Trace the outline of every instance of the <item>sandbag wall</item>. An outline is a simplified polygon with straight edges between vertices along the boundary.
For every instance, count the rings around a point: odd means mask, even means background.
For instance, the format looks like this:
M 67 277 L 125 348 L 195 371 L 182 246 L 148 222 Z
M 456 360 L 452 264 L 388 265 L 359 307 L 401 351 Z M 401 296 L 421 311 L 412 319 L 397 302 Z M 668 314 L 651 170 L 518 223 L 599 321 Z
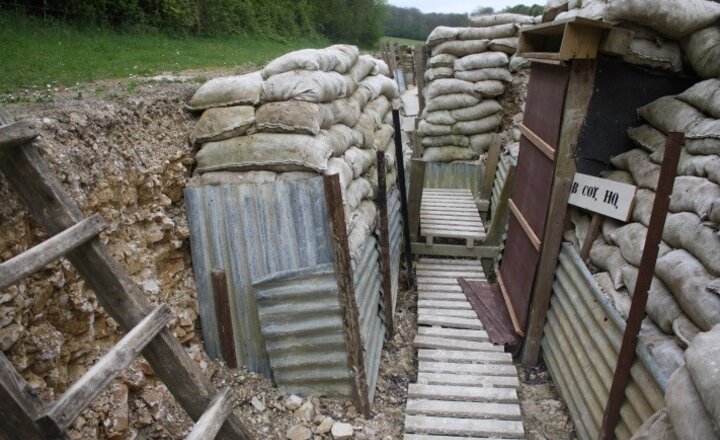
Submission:
M 291 392 L 349 397 L 357 392 L 352 377 L 362 373 L 367 379 L 366 397 L 372 398 L 385 331 L 382 272 L 399 265 L 399 252 L 390 253 L 398 261 L 381 268 L 376 231 L 378 224 L 377 152 L 384 152 L 390 221 L 399 221 L 399 195 L 394 183 L 397 175 L 391 108 L 400 96 L 384 62 L 359 53 L 357 47 L 337 45 L 326 49 L 294 51 L 270 62 L 262 71 L 244 75 L 214 79 L 201 86 L 187 104 L 189 110 L 202 112 L 192 137 L 200 147 L 195 174 L 185 192 L 190 226 L 193 261 L 206 352 L 215 357 L 225 356 L 211 273 L 222 269 L 227 277 L 234 351 L 238 363 L 276 380 L 277 384 Z M 347 325 L 347 307 L 341 302 L 330 220 L 330 211 L 342 202 L 353 275 L 353 290 L 359 323 L 364 365 L 351 365 L 348 354 L 354 339 Z M 338 175 L 342 201 L 328 199 L 323 175 Z M 402 236 L 395 235 L 390 247 L 399 249 Z M 393 278 L 392 294 L 396 295 L 398 279 Z

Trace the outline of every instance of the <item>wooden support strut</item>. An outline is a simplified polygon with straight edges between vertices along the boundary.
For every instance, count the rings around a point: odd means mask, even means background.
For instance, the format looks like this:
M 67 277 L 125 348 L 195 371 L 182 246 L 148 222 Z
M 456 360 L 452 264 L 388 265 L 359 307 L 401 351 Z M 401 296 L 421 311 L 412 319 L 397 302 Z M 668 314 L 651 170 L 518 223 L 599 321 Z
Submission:
M 382 276 L 383 294 L 385 313 L 384 322 L 386 329 L 386 339 L 391 340 L 394 333 L 394 325 L 391 270 L 389 220 L 386 181 L 386 173 L 385 152 L 377 151 L 377 160 L 378 194 L 376 201 L 379 207 L 379 241 L 381 264 Z
M 627 386 L 630 380 L 630 370 L 636 356 L 636 347 L 642 322 L 646 315 L 646 309 L 649 291 L 653 276 L 669 205 L 678 165 L 681 147 L 684 142 L 684 133 L 670 132 L 666 141 L 664 157 L 660 172 L 656 194 L 654 201 L 637 279 L 625 330 L 601 427 L 600 440 L 613 440 L 615 436 L 615 429 L 620 417 L 620 408 L 624 400 Z
M 426 162 L 421 159 L 412 159 L 410 173 L 410 192 L 408 202 L 408 215 L 409 219 L 407 219 L 410 237 L 412 242 L 417 242 L 419 237 L 421 208 Z
M 411 240 L 408 210 L 408 198 L 406 184 L 404 158 L 402 146 L 401 128 L 399 111 L 394 109 L 392 112 L 394 131 L 395 150 L 397 173 L 398 171 L 397 182 L 398 188 L 400 192 L 401 212 L 403 221 L 404 251 L 406 267 L 406 278 L 408 287 L 414 286 L 415 282 L 412 264 L 413 256 L 412 258 Z
M 221 353 L 223 359 L 229 368 L 234 369 L 238 367 L 235 347 L 228 288 L 226 272 L 220 269 L 215 269 L 211 271 L 211 281 L 214 295 L 214 299 Z
M 229 388 L 226 388 L 214 397 L 207 410 L 197 422 L 188 436 L 185 440 L 213 440 L 223 425 L 227 418 L 232 413 L 234 406 L 234 402 Z
M 417 117 L 419 118 L 425 107 L 425 98 L 422 92 L 424 88 L 425 80 L 424 82 L 425 62 L 425 45 L 418 45 L 413 48 L 414 70 L 415 82 L 417 90 L 419 107 Z

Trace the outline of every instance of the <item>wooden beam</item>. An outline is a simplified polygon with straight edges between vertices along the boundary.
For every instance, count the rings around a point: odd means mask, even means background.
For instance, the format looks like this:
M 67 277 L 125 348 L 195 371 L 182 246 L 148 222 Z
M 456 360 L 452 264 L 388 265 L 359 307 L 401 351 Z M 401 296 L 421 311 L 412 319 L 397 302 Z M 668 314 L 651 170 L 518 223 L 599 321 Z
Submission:
M 486 246 L 501 247 L 508 226 L 509 210 L 509 203 L 510 197 L 514 183 L 516 167 L 513 165 L 509 167 L 504 186 L 501 191 L 499 197 L 495 210 L 491 216 L 491 221 L 484 244 Z M 495 274 L 494 268 L 495 264 L 495 259 L 482 258 L 481 263 L 488 280 L 494 280 Z
M 489 149 L 484 171 L 483 180 L 479 194 L 479 198 L 483 200 L 490 200 L 500 155 L 500 141 L 496 142 L 493 142 Z
M 385 312 L 384 322 L 386 329 L 386 339 L 391 340 L 394 333 L 393 315 L 394 307 L 392 295 L 391 265 L 390 248 L 389 219 L 387 197 L 385 152 L 378 151 L 376 154 L 377 160 L 378 192 L 376 202 L 378 206 L 379 216 L 379 237 L 380 256 L 382 275 L 383 296 Z
M 630 380 L 630 370 L 635 359 L 638 337 L 642 322 L 646 315 L 646 309 L 650 286 L 653 278 L 661 240 L 678 165 L 681 147 L 684 142 L 684 133 L 670 132 L 666 141 L 664 157 L 661 167 L 658 183 L 642 255 L 637 279 L 621 347 L 619 352 L 612 384 L 605 409 L 600 435 L 600 440 L 613 440 L 615 436 L 614 432 L 620 417 L 620 408 L 624 401 L 627 386 Z
M 93 238 L 106 228 L 102 218 L 99 214 L 95 214 L 36 246 L 0 264 L 0 291 L 5 289 L 19 280 L 40 270 L 50 263 Z
M 229 388 L 225 388 L 214 397 L 207 410 L 196 423 L 186 440 L 214 440 L 217 434 L 234 408 L 234 402 Z
M 535 146 L 552 161 L 556 160 L 555 159 L 556 150 L 551 146 L 543 140 L 535 133 L 522 123 L 519 126 L 521 133 Z
M 425 85 L 424 79 L 425 67 L 425 45 L 418 45 L 413 48 L 413 54 L 415 78 L 416 87 L 418 92 L 418 100 L 419 102 L 418 119 L 425 107 L 425 99 L 422 92 Z
M 603 218 L 602 214 L 594 213 L 591 222 L 581 249 L 580 255 L 581 259 L 585 262 L 587 261 L 592 244 L 597 236 L 599 230 L 602 223 Z
M 43 403 L 32 388 L 14 368 L 4 354 L 0 351 L 0 415 L 0 431 L 2 437 L 8 440 L 14 439 L 41 440 L 46 439 L 39 427 L 34 420 L 41 411 Z
M 37 422 L 46 433 L 51 436 L 60 436 L 65 429 L 72 424 L 78 416 L 107 385 L 137 357 L 145 346 L 167 325 L 173 315 L 169 307 L 163 304 L 157 307 L 132 330 L 128 333 L 106 354 L 76 382 L 38 418 Z
M 526 331 L 527 335 L 521 353 L 521 362 L 526 365 L 535 365 L 538 361 L 544 326 L 552 292 L 552 285 L 563 233 L 568 200 L 575 172 L 575 165 L 573 157 L 573 151 L 585 120 L 590 100 L 594 89 L 596 68 L 597 64 L 596 60 L 574 60 L 568 82 L 555 167 L 553 185 L 551 189 L 547 218 L 543 235 L 543 244 L 540 255 L 533 287 Z
M 412 242 L 413 253 L 417 255 L 453 256 L 456 257 L 466 257 L 479 259 L 484 258 L 495 258 L 499 253 L 501 249 L 499 246 L 476 246 L 469 249 L 466 245 L 440 244 L 428 244 L 421 242 Z
M 211 282 L 213 290 L 216 315 L 221 354 L 223 359 L 229 368 L 234 369 L 238 367 L 235 347 L 234 334 L 231 315 L 231 310 L 226 272 L 220 269 L 213 269 L 211 272 Z
M 37 148 L 29 143 L 14 149 L 12 154 L 0 153 L 0 169 L 11 186 L 23 190 L 17 192 L 33 217 L 51 237 L 81 221 L 84 217 L 74 201 L 66 194 L 40 154 Z M 103 309 L 127 332 L 136 326 L 152 309 L 144 293 L 115 260 L 107 248 L 97 237 L 66 254 L 68 259 L 94 292 Z M 210 380 L 189 355 L 182 345 L 169 329 L 164 329 L 154 341 L 146 347 L 143 353 L 157 375 L 165 384 L 178 402 L 194 421 L 201 416 L 216 392 Z M 249 432 L 235 416 L 231 416 L 220 433 L 220 439 L 253 439 Z
M 24 120 L 0 126 L 0 152 L 7 151 L 17 146 L 29 143 L 39 136 L 39 133 L 35 127 L 35 122 L 28 120 Z
M 417 241 L 419 237 L 420 223 L 420 217 L 422 197 L 425 175 L 426 162 L 421 159 L 414 159 L 411 161 L 410 174 L 410 190 L 408 202 L 409 230 L 410 237 L 413 242 Z
M 359 314 L 354 292 L 353 275 L 347 232 L 342 200 L 342 190 L 338 174 L 323 176 L 324 191 L 331 236 L 332 248 L 334 254 L 335 268 L 339 299 L 344 318 L 345 339 L 347 350 L 348 363 L 350 370 L 354 405 L 366 418 L 370 417 L 370 402 L 364 360 L 363 344 L 361 339 Z
M 402 145 L 402 139 L 400 115 L 398 110 L 392 110 L 392 114 L 394 130 L 395 151 L 397 172 L 397 185 L 400 193 L 401 211 L 403 223 L 404 247 L 404 251 L 406 267 L 406 278 L 409 288 L 415 285 L 412 264 L 412 253 L 410 244 L 411 240 L 411 232 L 409 221 L 408 194 L 406 184 L 404 157 Z
M 541 241 L 521 212 L 512 199 L 509 199 L 508 205 L 509 203 L 510 210 L 515 218 L 521 226 L 526 235 L 535 249 L 539 252 L 541 245 Z
M 504 302 L 508 310 L 512 323 L 514 329 L 517 334 L 522 337 L 524 334 L 523 330 L 520 325 L 518 317 L 506 288 L 505 284 L 499 271 L 496 271 L 496 278 L 500 287 Z

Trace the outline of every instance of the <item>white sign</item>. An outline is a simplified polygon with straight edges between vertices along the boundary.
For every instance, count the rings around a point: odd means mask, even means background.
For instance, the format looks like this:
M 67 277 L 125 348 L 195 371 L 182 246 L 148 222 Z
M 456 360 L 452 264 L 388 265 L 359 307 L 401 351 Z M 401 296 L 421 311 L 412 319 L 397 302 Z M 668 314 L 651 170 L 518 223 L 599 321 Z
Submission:
M 576 173 L 571 189 L 569 204 L 609 217 L 624 221 L 628 221 L 630 216 L 637 187 L 632 185 L 627 184 L 583 174 Z

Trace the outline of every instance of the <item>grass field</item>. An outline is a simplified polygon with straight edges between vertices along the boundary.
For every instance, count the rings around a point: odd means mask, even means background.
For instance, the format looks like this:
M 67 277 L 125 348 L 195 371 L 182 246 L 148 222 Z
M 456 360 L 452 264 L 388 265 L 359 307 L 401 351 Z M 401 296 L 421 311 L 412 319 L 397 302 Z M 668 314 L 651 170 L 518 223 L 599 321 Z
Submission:
M 422 45 L 426 43 L 424 41 L 408 39 L 404 38 L 394 37 L 385 36 L 387 37 L 383 37 L 382 41 L 391 41 L 399 44 L 403 44 L 411 46 L 420 45 Z
M 154 35 L 112 32 L 107 30 L 87 29 L 55 22 L 21 16 L 0 11 L 0 93 L 9 93 L 26 88 L 61 87 L 94 80 L 112 78 L 127 78 L 133 75 L 150 75 L 162 72 L 178 72 L 183 70 L 247 65 L 259 65 L 290 50 L 308 47 L 320 47 L 330 43 L 319 39 L 281 41 L 264 37 L 242 36 L 231 36 L 219 38 L 203 38 L 197 37 L 177 38 L 159 34 Z

